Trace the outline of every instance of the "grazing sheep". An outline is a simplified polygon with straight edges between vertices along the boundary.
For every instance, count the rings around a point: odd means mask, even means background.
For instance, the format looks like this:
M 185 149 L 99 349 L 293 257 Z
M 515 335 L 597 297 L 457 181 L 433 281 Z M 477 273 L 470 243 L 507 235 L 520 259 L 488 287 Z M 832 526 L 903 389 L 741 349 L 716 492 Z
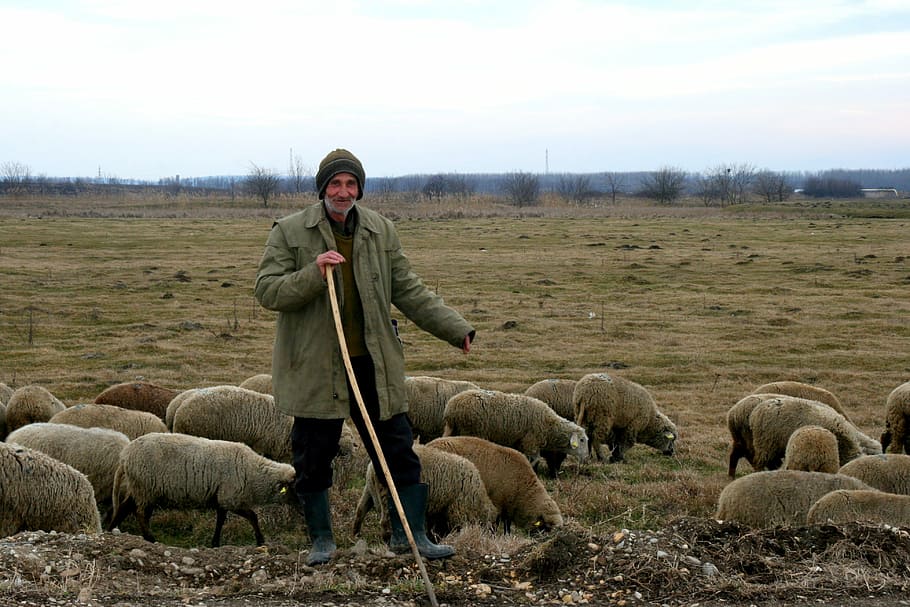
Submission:
M 838 472 L 840 465 L 837 439 L 832 432 L 820 426 L 811 425 L 798 428 L 791 434 L 787 442 L 784 459 L 783 469 L 823 472 L 832 474 Z
M 414 437 L 425 443 L 442 436 L 444 428 L 444 414 L 447 401 L 456 394 L 471 389 L 480 389 L 477 385 L 469 381 L 453 380 L 429 376 L 407 376 L 405 380 L 405 387 L 408 406 L 408 416 L 411 422 Z
M 112 429 L 123 433 L 132 440 L 142 435 L 154 432 L 168 432 L 164 422 L 156 415 L 149 412 L 122 408 L 114 405 L 97 404 L 91 403 L 74 405 L 54 415 L 49 421 L 58 424 L 68 424 L 85 428 L 98 427 Z
M 49 421 L 53 415 L 66 409 L 66 405 L 45 388 L 37 385 L 28 385 L 16 389 L 10 397 L 6 407 L 6 422 L 7 432 L 11 432 L 29 423 Z
M 472 435 L 518 450 L 534 462 L 543 450 L 560 452 L 572 455 L 583 461 L 588 456 L 588 438 L 583 428 L 571 421 L 560 416 L 542 401 L 522 394 L 515 394 L 489 390 L 467 390 L 452 397 L 446 405 L 444 417 L 445 425 L 443 436 Z
M 903 453 L 910 454 L 910 382 L 906 382 L 895 388 L 889 395 L 886 400 L 885 429 L 881 436 L 882 447 L 890 453 Z
M 82 472 L 92 484 L 96 501 L 101 512 L 106 513 L 102 523 L 109 521 L 114 474 L 118 465 L 121 451 L 131 440 L 121 432 L 107 428 L 85 428 L 73 425 L 44 422 L 27 424 L 10 434 L 7 442 L 16 443 L 28 448 L 40 451 Z
M 867 484 L 847 475 L 792 470 L 759 471 L 729 482 L 720 493 L 715 519 L 735 521 L 753 528 L 764 528 L 781 525 L 804 525 L 809 508 L 824 494 L 840 489 L 872 489 Z
M 173 418 L 173 431 L 213 439 L 232 441 L 247 444 L 256 452 L 272 460 L 283 462 L 291 462 L 291 431 L 294 419 L 275 408 L 274 396 L 235 386 L 214 386 L 216 387 L 196 389 L 177 409 Z
M 525 390 L 524 394 L 538 399 L 546 403 L 559 415 L 571 421 L 575 421 L 574 405 L 572 399 L 577 380 L 557 378 L 552 378 L 540 381 L 530 386 Z M 547 465 L 547 470 L 549 478 L 556 478 L 560 468 L 566 456 L 564 452 L 541 450 L 541 456 Z
M 855 459 L 845 464 L 840 468 L 839 473 L 856 478 L 874 488 L 884 492 L 906 495 L 910 495 L 910 455 L 902 454 L 886 453 L 888 454 L 868 455 Z
M 173 417 L 179 407 L 193 394 L 199 389 L 196 388 L 192 388 L 183 391 L 177 394 L 167 405 L 164 419 L 166 427 L 169 431 L 173 431 Z
M 96 396 L 93 403 L 98 404 L 114 405 L 126 409 L 144 411 L 152 413 L 164 420 L 167 406 L 180 391 L 166 388 L 144 381 L 121 383 L 109 387 Z
M 460 527 L 471 523 L 492 526 L 497 516 L 497 509 L 489 498 L 480 473 L 475 465 L 462 456 L 426 446 L 415 444 L 413 448 L 421 463 L 421 482 L 428 484 L 428 494 L 426 514 L 426 528 L 439 538 Z M 370 462 L 366 472 L 366 482 L 356 510 L 353 526 L 354 536 L 359 535 L 366 514 L 374 507 L 378 508 L 383 538 L 389 538 L 390 526 L 388 508 L 388 491 L 379 480 Z
M 753 390 L 752 394 L 772 394 L 796 397 L 821 402 L 828 405 L 839 413 L 847 420 L 851 421 L 849 416 L 844 409 L 838 397 L 826 389 L 802 382 L 785 380 L 772 382 L 764 384 Z
M 806 520 L 808 524 L 863 522 L 905 527 L 910 527 L 910 495 L 893 494 L 875 490 L 837 490 L 822 496 L 808 511 Z
M 272 374 L 258 374 L 248 378 L 239 384 L 239 387 L 266 394 L 272 395 Z
M 248 446 L 237 442 L 214 440 L 177 433 L 151 433 L 135 439 L 123 449 L 115 476 L 113 493 L 114 513 L 107 529 L 114 529 L 130 514 L 135 512 L 142 535 L 147 541 L 155 541 L 148 525 L 155 508 L 198 509 L 216 509 L 216 521 L 211 547 L 220 546 L 222 529 L 228 512 L 233 512 L 248 520 L 253 529 L 258 546 L 265 542 L 254 508 L 263 504 L 295 501 L 293 486 L 295 474 L 292 465 L 275 462 L 256 453 Z
M 728 410 L 726 418 L 732 441 L 729 456 L 728 476 L 734 479 L 739 459 L 744 458 L 754 469 L 754 452 L 752 432 L 749 422 L 749 416 L 756 406 L 766 399 L 774 397 L 774 394 L 751 394 L 741 399 Z
M 0 537 L 6 537 L 22 531 L 35 530 L 98 534 L 101 530 L 100 517 L 91 483 L 85 475 L 74 468 L 39 451 L 11 443 L 0 443 Z
M 603 373 L 591 373 L 583 377 L 577 382 L 573 397 L 577 424 L 586 430 L 595 457 L 604 459 L 599 446 L 604 443 L 611 451 L 610 462 L 623 462 L 625 451 L 637 443 L 646 444 L 660 451 L 665 455 L 673 455 L 678 432 L 675 424 L 660 411 L 652 396 L 643 386 L 622 377 Z
M 13 393 L 13 389 L 6 384 L 7 383 L 0 382 L 0 404 L 5 406 L 8 402 Z
M 840 466 L 864 453 L 860 440 L 861 432 L 841 415 L 827 405 L 816 401 L 786 396 L 774 396 L 756 405 L 749 417 L 753 443 L 753 466 L 756 470 L 775 469 L 781 466 L 790 435 L 800 426 L 815 425 L 828 429 L 837 437 Z M 877 442 L 865 436 L 865 440 L 879 446 Z
M 471 461 L 478 468 L 489 498 L 499 511 L 498 520 L 502 522 L 504 531 L 510 532 L 512 522 L 527 531 L 542 530 L 562 526 L 564 521 L 559 507 L 549 494 L 524 455 L 516 450 L 496 444 L 481 438 L 470 436 L 451 436 L 433 440 L 425 446 L 457 454 Z

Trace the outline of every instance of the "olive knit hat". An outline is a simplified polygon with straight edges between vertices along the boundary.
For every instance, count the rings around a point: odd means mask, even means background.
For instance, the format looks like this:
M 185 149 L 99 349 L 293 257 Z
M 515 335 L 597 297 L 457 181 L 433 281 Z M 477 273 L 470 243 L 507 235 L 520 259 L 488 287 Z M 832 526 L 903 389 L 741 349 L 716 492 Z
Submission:
M 348 150 L 339 148 L 329 153 L 320 163 L 315 179 L 315 186 L 320 200 L 324 199 L 327 186 L 332 177 L 339 173 L 346 172 L 354 175 L 358 182 L 359 191 L 356 200 L 360 200 L 363 195 L 365 172 L 360 161 Z

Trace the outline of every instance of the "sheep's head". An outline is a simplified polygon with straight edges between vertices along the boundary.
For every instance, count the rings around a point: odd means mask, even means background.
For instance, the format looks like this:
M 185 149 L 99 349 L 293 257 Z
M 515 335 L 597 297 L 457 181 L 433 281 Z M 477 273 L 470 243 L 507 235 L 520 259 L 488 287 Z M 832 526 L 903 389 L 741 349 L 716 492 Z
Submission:
M 587 459 L 589 450 L 588 445 L 588 438 L 585 429 L 569 421 L 570 434 L 568 440 L 568 446 L 567 453 L 576 457 L 579 461 L 583 461 Z
M 671 456 L 675 454 L 675 443 L 678 437 L 678 431 L 674 423 L 662 413 L 657 412 L 650 425 L 640 436 L 642 442 L 658 450 L 664 455 Z
M 880 439 L 880 443 L 883 451 L 886 451 L 892 440 L 892 431 L 890 425 L 890 421 L 886 420 L 885 429 L 882 433 Z

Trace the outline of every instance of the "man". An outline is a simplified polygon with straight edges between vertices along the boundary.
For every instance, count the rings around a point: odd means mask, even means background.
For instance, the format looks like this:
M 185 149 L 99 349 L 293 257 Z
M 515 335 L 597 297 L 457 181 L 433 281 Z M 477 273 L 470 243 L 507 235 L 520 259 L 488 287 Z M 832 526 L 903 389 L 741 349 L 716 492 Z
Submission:
M 344 419 L 351 416 L 378 473 L 381 467 L 347 377 L 333 320 L 326 279 L 328 267 L 332 267 L 347 346 L 358 385 L 421 556 L 432 559 L 454 555 L 452 546 L 434 544 L 427 536 L 425 518 L 428 487 L 420 482 L 420 462 L 412 448 L 413 440 L 405 396 L 403 352 L 391 314 L 392 304 L 422 329 L 468 353 L 476 331 L 412 272 L 392 222 L 376 212 L 356 204 L 363 196 L 365 173 L 360 161 L 346 149 L 335 149 L 322 160 L 314 181 L 320 202 L 273 223 L 256 279 L 255 296 L 263 307 L 279 312 L 272 360 L 273 392 L 278 409 L 294 417 L 291 437 L 297 490 L 312 544 L 307 561 L 311 565 L 328 562 L 335 550 L 328 497 L 332 481 L 331 463 L 337 452 Z M 390 496 L 389 507 L 392 528 L 390 549 L 403 553 L 411 548 Z

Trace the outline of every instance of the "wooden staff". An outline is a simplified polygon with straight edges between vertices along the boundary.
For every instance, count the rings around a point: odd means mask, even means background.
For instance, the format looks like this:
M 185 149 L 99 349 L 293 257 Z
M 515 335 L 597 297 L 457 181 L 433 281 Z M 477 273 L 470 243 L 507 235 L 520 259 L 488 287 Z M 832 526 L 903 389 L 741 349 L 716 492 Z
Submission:
M 385 479 L 400 520 L 419 568 L 432 607 L 439 607 L 434 590 L 415 541 L 385 458 L 378 438 L 375 432 L 356 380 L 345 339 L 333 276 L 333 265 L 328 263 L 325 267 L 331 305 L 336 331 L 348 378 L 363 420 L 373 445 Z

